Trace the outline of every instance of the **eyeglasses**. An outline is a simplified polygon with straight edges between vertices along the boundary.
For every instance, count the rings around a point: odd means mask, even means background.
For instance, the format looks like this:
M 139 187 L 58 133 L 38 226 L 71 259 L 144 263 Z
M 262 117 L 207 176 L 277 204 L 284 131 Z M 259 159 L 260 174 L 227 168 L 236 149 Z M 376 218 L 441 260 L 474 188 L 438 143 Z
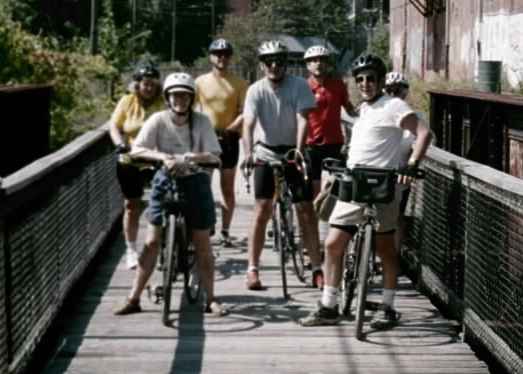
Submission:
M 377 80 L 375 75 L 362 75 L 364 74 L 356 76 L 355 80 L 357 84 L 363 83 L 365 81 L 368 83 L 376 83 L 376 79 Z
M 285 58 L 279 57 L 274 57 L 272 58 L 266 58 L 262 60 L 262 63 L 268 67 L 272 66 L 274 64 L 278 66 L 282 66 L 286 65 L 287 61 Z

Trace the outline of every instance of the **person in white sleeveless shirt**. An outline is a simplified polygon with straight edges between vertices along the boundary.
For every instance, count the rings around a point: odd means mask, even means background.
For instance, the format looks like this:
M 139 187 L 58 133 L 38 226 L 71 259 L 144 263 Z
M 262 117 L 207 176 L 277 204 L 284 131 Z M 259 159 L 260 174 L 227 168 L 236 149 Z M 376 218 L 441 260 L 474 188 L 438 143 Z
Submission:
M 348 157 L 348 168 L 360 163 L 369 166 L 399 168 L 401 159 L 401 147 L 404 129 L 410 132 L 417 138 L 408 162 L 412 168 L 418 167 L 420 161 L 424 156 L 432 135 L 424 122 L 420 121 L 412 109 L 401 99 L 384 96 L 382 91 L 385 81 L 386 67 L 380 58 L 371 54 L 365 54 L 358 57 L 352 65 L 352 73 L 363 101 L 360 107 L 360 115 L 353 128 Z M 325 244 L 325 262 L 324 266 L 325 284 L 318 309 L 299 321 L 304 326 L 332 325 L 338 323 L 341 319 L 337 304 L 339 288 L 343 270 L 343 258 L 345 249 L 357 230 L 357 224 L 362 223 L 362 204 L 338 201 L 329 220 L 330 227 Z M 372 328 L 387 328 L 396 325 L 399 319 L 399 314 L 394 308 L 394 300 L 399 264 L 399 259 L 395 246 L 394 233 L 398 226 L 399 198 L 388 204 L 376 204 L 378 226 L 376 240 L 376 250 L 382 261 L 383 269 L 384 286 L 382 308 L 371 323 Z M 399 183 L 409 183 L 412 178 L 405 176 L 399 176 Z

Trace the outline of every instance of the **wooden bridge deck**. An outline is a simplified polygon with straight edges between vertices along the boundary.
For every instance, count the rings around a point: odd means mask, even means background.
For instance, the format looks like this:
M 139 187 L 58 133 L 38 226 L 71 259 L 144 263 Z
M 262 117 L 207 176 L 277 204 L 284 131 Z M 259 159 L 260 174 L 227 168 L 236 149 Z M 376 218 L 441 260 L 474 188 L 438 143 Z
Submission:
M 143 313 L 121 317 L 113 316 L 112 309 L 123 301 L 130 289 L 133 273 L 125 269 L 123 240 L 119 238 L 106 253 L 106 259 L 97 269 L 93 278 L 68 315 L 60 324 L 61 334 L 58 346 L 42 373 L 49 374 L 67 373 L 71 374 L 118 373 L 130 374 L 155 373 L 219 374 L 232 373 L 316 373 L 358 373 L 364 374 L 391 373 L 414 374 L 457 373 L 461 374 L 490 373 L 487 365 L 478 359 L 467 345 L 461 342 L 456 323 L 443 318 L 429 300 L 417 292 L 407 278 L 401 277 L 396 306 L 403 315 L 400 326 L 388 331 L 373 331 L 365 324 L 366 337 L 364 341 L 355 340 L 353 321 L 343 321 L 339 326 L 303 328 L 296 321 L 315 307 L 321 291 L 301 285 L 291 274 L 291 300 L 283 301 L 276 255 L 270 249 L 264 250 L 261 277 L 268 289 L 264 291 L 246 291 L 244 284 L 247 263 L 245 242 L 233 249 L 220 249 L 217 264 L 216 294 L 231 309 L 231 315 L 221 318 L 204 316 L 198 307 L 180 303 L 181 289 L 177 283 L 172 327 L 164 327 L 161 322 L 161 306 L 155 304 L 144 295 L 142 299 Z M 233 235 L 244 239 L 252 214 L 252 196 L 246 196 L 240 185 L 237 212 L 233 225 Z M 370 298 L 378 301 L 379 295 L 377 290 Z

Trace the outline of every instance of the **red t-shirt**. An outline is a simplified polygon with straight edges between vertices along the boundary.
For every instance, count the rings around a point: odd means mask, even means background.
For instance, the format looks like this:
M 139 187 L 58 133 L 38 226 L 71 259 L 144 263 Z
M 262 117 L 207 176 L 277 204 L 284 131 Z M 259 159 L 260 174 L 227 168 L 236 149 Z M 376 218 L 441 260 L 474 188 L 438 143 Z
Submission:
M 309 126 L 306 144 L 311 145 L 336 144 L 343 144 L 344 139 L 341 128 L 341 106 L 348 101 L 349 94 L 345 85 L 341 79 L 329 78 L 325 79 L 323 85 L 320 85 L 313 77 L 309 77 L 308 83 L 315 97 L 316 103 L 316 108 L 310 111 L 308 115 Z

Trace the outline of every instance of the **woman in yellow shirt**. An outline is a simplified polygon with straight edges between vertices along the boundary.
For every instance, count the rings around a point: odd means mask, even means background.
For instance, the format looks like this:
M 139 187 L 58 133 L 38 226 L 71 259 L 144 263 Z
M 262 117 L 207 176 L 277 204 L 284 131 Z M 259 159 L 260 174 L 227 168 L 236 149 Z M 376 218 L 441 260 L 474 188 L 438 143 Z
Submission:
M 130 87 L 130 93 L 123 96 L 118 103 L 110 119 L 110 136 L 120 154 L 128 152 L 133 141 L 146 119 L 154 112 L 164 109 L 164 102 L 161 94 L 160 73 L 156 66 L 149 61 L 138 65 L 133 75 L 133 82 Z M 145 184 L 152 175 L 146 170 L 141 169 L 137 166 L 119 161 L 117 165 L 117 176 L 124 198 L 123 230 L 127 248 L 126 253 L 127 268 L 132 269 L 136 268 L 138 257 L 136 242 L 139 224 L 139 218 L 142 210 L 141 201 Z

